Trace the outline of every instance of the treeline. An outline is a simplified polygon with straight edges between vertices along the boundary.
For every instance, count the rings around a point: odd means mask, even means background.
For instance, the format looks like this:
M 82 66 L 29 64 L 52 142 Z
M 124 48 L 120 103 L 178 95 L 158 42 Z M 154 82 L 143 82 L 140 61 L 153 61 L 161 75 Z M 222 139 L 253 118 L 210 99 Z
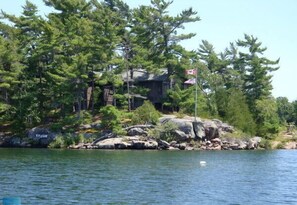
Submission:
M 152 0 L 150 6 L 142 6 L 132 9 L 122 0 L 106 0 L 102 2 L 95 0 L 44 0 L 45 4 L 54 10 L 45 17 L 40 16 L 35 5 L 27 1 L 20 16 L 11 15 L 2 10 L 0 29 L 0 120 L 1 124 L 9 123 L 17 130 L 23 131 L 27 128 L 46 123 L 64 121 L 74 114 L 77 121 L 96 113 L 104 106 L 98 97 L 102 92 L 99 85 L 110 84 L 116 92 L 117 108 L 122 109 L 129 109 L 130 95 L 126 93 L 124 82 L 120 75 L 124 71 L 133 72 L 133 69 L 143 69 L 153 73 L 159 73 L 161 69 L 167 68 L 169 77 L 169 89 L 168 94 L 164 101 L 164 105 L 188 114 L 194 114 L 194 86 L 184 87 L 184 81 L 192 77 L 185 74 L 185 70 L 198 68 L 198 115 L 204 117 L 219 117 L 248 133 L 263 136 L 269 136 L 278 132 L 281 124 L 297 122 L 297 102 L 290 103 L 286 98 L 274 99 L 271 94 L 271 73 L 276 70 L 279 60 L 269 60 L 264 55 L 265 49 L 255 36 L 245 35 L 243 39 L 233 42 L 222 53 L 216 53 L 213 45 L 204 39 L 195 52 L 187 50 L 179 43 L 196 35 L 178 33 L 187 23 L 200 22 L 200 17 L 190 8 L 175 16 L 171 16 L 168 12 L 172 2 L 163 0 Z M 89 87 L 91 94 L 89 100 L 85 95 Z M 103 75 L 94 75 L 99 72 Z M 130 92 L 142 92 L 136 90 Z

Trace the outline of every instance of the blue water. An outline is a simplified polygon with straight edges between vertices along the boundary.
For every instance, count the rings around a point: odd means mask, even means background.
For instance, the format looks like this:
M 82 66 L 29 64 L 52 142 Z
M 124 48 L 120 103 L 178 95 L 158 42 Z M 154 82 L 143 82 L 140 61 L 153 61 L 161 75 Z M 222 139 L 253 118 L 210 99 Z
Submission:
M 24 204 L 297 204 L 297 151 L 200 151 L 113 151 L 91 150 L 59 150 L 37 149 L 0 149 L 0 198 L 11 196 L 19 196 Z M 200 166 L 199 162 L 203 160 L 207 162 L 206 166 Z

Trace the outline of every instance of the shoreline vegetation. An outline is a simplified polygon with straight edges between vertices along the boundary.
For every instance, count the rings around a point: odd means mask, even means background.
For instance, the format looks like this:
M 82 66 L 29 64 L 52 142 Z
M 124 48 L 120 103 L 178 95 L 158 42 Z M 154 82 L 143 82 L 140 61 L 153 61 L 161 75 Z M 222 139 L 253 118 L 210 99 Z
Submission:
M 135 119 L 128 119 L 122 116 L 108 112 L 105 117 L 102 115 L 92 119 L 92 123 L 77 125 L 73 127 L 66 126 L 59 130 L 54 130 L 55 125 L 46 125 L 37 127 L 27 130 L 26 135 L 21 137 L 10 132 L 0 132 L 0 147 L 44 148 L 57 149 L 81 149 L 138 150 L 236 150 L 282 149 L 297 149 L 297 131 L 291 127 L 271 139 L 266 139 L 261 137 L 253 136 L 244 133 L 230 125 L 217 119 L 206 119 L 196 118 L 186 115 L 176 114 L 161 114 L 153 107 L 151 103 L 147 102 L 138 110 L 134 111 L 133 115 Z M 112 106 L 107 107 L 116 113 L 116 109 Z M 132 121 L 137 122 L 147 122 L 142 124 L 133 124 Z M 141 108 L 145 108 L 149 112 L 145 113 Z
M 242 38 L 229 43 L 223 51 L 217 52 L 214 45 L 203 39 L 195 50 L 187 50 L 181 43 L 197 34 L 182 32 L 186 25 L 199 26 L 200 18 L 197 11 L 189 7 L 173 17 L 169 11 L 173 1 L 161 0 L 152 0 L 150 5 L 141 5 L 132 9 L 123 0 L 62 0 L 44 0 L 45 5 L 52 9 L 46 16 L 41 16 L 36 5 L 26 0 L 22 13 L 18 16 L 1 11 L 0 16 L 0 146 L 17 147 L 42 147 L 84 149 L 88 148 L 135 149 L 225 150 L 275 148 L 296 148 L 297 100 L 290 103 L 286 97 L 274 98 L 271 93 L 273 72 L 279 69 L 279 59 L 272 60 L 265 57 L 266 48 L 258 38 L 249 34 L 243 34 Z M 199 118 L 196 122 L 196 113 Z

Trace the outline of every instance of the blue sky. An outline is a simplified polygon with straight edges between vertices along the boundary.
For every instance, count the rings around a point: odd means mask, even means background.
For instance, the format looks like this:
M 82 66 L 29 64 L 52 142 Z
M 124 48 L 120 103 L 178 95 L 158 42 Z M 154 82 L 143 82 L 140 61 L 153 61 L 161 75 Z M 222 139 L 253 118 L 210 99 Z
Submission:
M 262 44 L 268 50 L 263 54 L 271 60 L 280 59 L 280 69 L 272 74 L 274 75 L 272 82 L 274 88 L 272 92 L 274 97 L 282 96 L 287 97 L 290 101 L 297 100 L 297 73 L 297 28 L 296 24 L 297 20 L 297 1 L 295 0 L 208 0 L 174 0 L 173 4 L 169 7 L 171 15 L 175 15 L 183 10 L 192 7 L 197 12 L 202 21 L 186 25 L 185 32 L 193 32 L 197 34 L 195 37 L 182 43 L 184 47 L 190 50 L 196 50 L 201 42 L 201 40 L 207 40 L 215 46 L 217 52 L 223 51 L 230 43 L 243 38 L 245 33 L 257 37 Z M 12 0 L 8 1 L 0 0 L 0 8 L 9 13 L 19 14 L 22 10 L 21 6 L 25 4 L 25 0 Z M 132 7 L 140 5 L 149 5 L 151 0 L 123 0 Z M 32 2 L 37 5 L 42 15 L 50 11 L 43 4 L 42 0 L 32 0 Z

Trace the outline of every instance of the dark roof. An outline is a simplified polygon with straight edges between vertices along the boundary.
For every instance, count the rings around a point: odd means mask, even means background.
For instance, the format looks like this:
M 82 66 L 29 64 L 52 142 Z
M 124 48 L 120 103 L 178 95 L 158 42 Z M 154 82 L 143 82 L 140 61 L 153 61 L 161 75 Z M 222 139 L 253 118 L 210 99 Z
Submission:
M 168 75 L 167 69 L 160 69 L 162 70 L 158 73 L 148 73 L 147 71 L 140 69 L 136 70 L 133 70 L 133 81 L 143 82 L 148 81 L 164 81 L 168 79 Z M 122 73 L 122 77 L 125 82 L 127 81 L 127 71 Z M 130 76 L 129 74 L 129 81 L 131 81 Z M 130 75 L 130 72 L 129 73 Z
M 133 80 L 131 80 L 130 70 L 129 73 L 129 81 L 145 82 L 148 81 L 160 81 L 158 82 L 166 81 L 168 78 L 168 73 L 167 69 L 161 69 L 160 72 L 156 73 L 150 73 L 145 70 L 141 69 L 134 69 L 133 72 Z M 127 71 L 124 71 L 121 75 L 124 82 L 128 81 L 127 80 Z M 94 71 L 93 73 L 97 76 L 99 77 L 102 76 L 103 72 L 98 72 Z

